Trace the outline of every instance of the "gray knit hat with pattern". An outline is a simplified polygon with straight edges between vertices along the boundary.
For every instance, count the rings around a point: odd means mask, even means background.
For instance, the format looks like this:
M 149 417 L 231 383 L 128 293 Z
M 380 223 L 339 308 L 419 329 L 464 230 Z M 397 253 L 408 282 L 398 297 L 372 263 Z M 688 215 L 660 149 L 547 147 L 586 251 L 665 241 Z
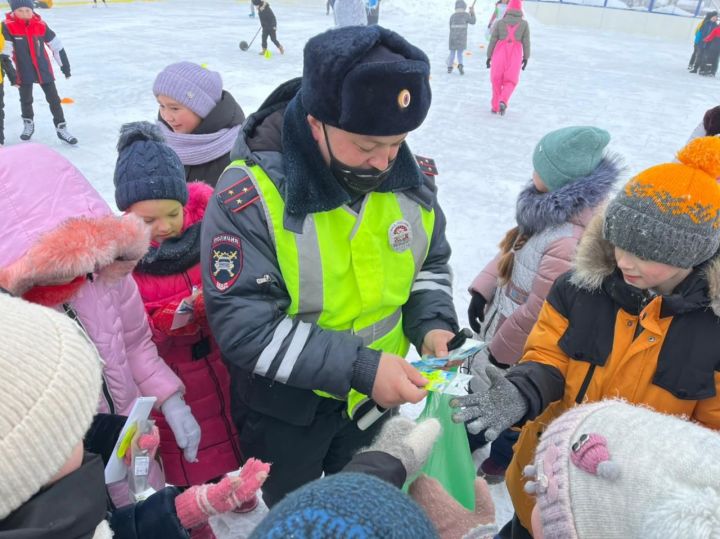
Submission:
M 713 257 L 720 247 L 720 185 L 717 180 L 720 175 L 720 137 L 701 137 L 693 140 L 677 154 L 680 163 L 667 163 L 649 168 L 633 178 L 611 202 L 606 211 L 603 231 L 605 239 L 614 245 L 645 260 L 661 263 L 680 268 L 693 268 Z

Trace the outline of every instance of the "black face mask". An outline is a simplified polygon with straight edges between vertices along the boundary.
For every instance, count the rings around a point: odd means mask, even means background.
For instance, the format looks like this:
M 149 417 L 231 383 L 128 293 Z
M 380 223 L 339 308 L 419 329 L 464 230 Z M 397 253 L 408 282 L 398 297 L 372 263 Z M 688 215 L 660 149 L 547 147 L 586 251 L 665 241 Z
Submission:
M 352 197 L 363 196 L 377 189 L 388 177 L 393 167 L 395 160 L 390 161 L 384 170 L 373 168 L 368 169 L 348 166 L 337 159 L 333 153 L 329 141 L 325 125 L 323 123 L 323 129 L 327 147 L 330 157 L 330 169 L 334 176 L 342 186 Z

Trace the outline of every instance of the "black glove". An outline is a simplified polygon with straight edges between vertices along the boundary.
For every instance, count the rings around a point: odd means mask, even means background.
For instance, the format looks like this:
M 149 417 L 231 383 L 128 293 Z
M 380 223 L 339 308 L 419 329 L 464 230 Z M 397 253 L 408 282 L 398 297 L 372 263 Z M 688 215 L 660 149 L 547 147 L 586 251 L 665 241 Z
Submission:
M 480 323 L 484 321 L 484 313 L 487 301 L 479 292 L 471 291 L 472 296 L 468 311 L 468 316 L 469 324 L 475 333 L 479 333 L 480 329 Z
M 486 67 L 489 69 L 491 66 L 491 60 L 489 57 L 486 61 Z
M 528 59 L 523 59 L 522 62 L 522 70 L 524 71 L 526 68 Z
M 66 78 L 70 78 L 71 77 L 71 73 L 69 68 L 63 67 L 61 69 L 62 72 Z

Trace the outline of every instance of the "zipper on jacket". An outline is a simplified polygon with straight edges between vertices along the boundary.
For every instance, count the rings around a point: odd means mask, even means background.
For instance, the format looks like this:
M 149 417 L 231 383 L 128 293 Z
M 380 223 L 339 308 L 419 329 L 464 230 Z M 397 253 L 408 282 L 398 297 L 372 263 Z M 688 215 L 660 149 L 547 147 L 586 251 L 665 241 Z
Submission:
M 65 314 L 75 322 L 86 336 L 88 341 L 92 342 L 87 332 L 73 307 L 69 304 L 66 303 L 62 305 Z M 103 373 L 102 378 L 102 391 L 107 404 L 110 414 L 115 415 L 115 406 L 104 375 Z

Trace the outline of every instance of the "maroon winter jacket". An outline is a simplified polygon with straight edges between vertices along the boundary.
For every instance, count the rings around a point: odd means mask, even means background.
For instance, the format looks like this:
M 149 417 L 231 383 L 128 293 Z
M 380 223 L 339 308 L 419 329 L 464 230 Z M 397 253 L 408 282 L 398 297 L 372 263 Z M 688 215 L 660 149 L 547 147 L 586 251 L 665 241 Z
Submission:
M 183 459 L 182 450 L 176 445 L 174 435 L 161 414 L 153 416 L 160 430 L 161 440 L 160 450 L 168 483 L 179 486 L 201 484 L 238 468 L 241 460 L 238 437 L 230 415 L 229 374 L 221 359 L 219 350 L 205 318 L 202 298 L 195 301 L 197 321 L 180 330 L 170 331 L 169 322 L 175 309 L 183 299 L 191 295 L 193 286 L 201 288 L 201 272 L 199 261 L 185 270 L 167 275 L 147 272 L 141 263 L 133 273 L 146 309 L 159 354 L 183 382 L 186 388 L 185 398 L 201 428 L 202 434 L 196 463 L 189 463 Z M 209 185 L 199 182 L 188 184 L 189 198 L 184 210 L 183 236 L 194 225 L 199 226 L 214 190 Z M 199 234 L 197 234 L 197 251 L 199 255 Z

